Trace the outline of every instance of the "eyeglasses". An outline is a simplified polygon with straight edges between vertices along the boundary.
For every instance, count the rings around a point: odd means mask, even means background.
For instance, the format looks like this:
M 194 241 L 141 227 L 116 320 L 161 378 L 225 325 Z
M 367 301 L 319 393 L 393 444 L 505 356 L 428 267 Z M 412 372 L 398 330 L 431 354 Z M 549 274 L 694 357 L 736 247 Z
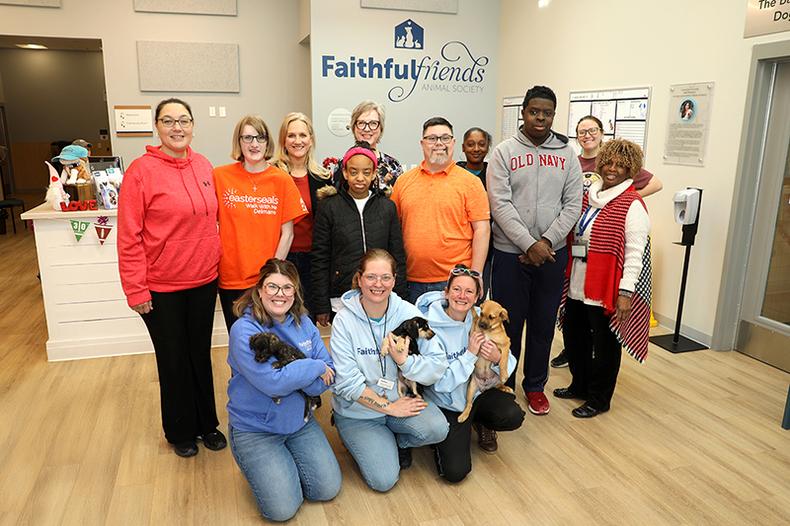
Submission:
M 367 284 L 372 285 L 379 281 L 384 285 L 389 285 L 395 280 L 395 276 L 388 274 L 379 275 L 373 274 L 363 274 L 363 278 Z
M 254 139 L 260 144 L 261 144 L 267 141 L 267 135 L 241 135 L 240 140 L 245 143 L 248 144 L 252 143 Z
M 479 278 L 481 274 L 477 271 L 473 269 L 460 267 L 456 267 L 450 270 L 450 276 L 456 276 L 467 275 L 475 278 Z
M 535 117 L 542 114 L 544 118 L 551 118 L 555 115 L 555 111 L 553 110 L 547 110 L 529 109 L 527 111 L 530 116 Z
M 594 127 L 592 128 L 579 130 L 578 133 L 578 137 L 583 137 L 586 135 L 594 136 L 598 134 L 601 130 L 599 127 Z
M 380 121 L 377 121 L 357 121 L 355 124 L 356 129 L 363 130 L 367 128 L 372 131 L 377 130 L 380 126 Z
M 438 136 L 432 135 L 423 137 L 423 139 L 427 144 L 433 145 L 439 142 L 446 145 L 450 144 L 454 137 L 448 134 L 444 134 L 446 135 Z
M 181 117 L 177 120 L 169 117 L 165 117 L 157 120 L 166 128 L 172 128 L 177 122 L 181 128 L 187 128 L 191 126 L 193 122 L 193 119 L 186 117 Z
M 292 284 L 286 284 L 281 286 L 271 282 L 263 285 L 267 294 L 271 296 L 275 296 L 281 293 L 287 297 L 291 297 L 295 295 L 296 289 Z

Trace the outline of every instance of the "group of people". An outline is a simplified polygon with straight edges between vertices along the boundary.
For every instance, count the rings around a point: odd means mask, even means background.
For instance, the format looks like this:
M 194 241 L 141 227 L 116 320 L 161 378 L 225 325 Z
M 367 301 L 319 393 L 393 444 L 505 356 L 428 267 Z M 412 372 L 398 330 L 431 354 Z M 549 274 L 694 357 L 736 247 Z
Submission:
M 463 134 L 464 164 L 454 162 L 456 140 L 451 122 L 442 117 L 431 118 L 421 126 L 422 164 L 407 172 L 378 146 L 384 130 L 384 111 L 376 102 L 364 101 L 353 110 L 350 126 L 356 139 L 332 173 L 315 161 L 313 124 L 303 113 L 288 113 L 280 127 L 277 153 L 267 124 L 257 116 L 244 116 L 234 128 L 231 149 L 232 164 L 216 168 L 190 147 L 195 122 L 189 104 L 179 99 L 164 99 L 155 110 L 156 127 L 161 143 L 128 166 L 119 206 L 118 249 L 121 281 L 129 306 L 140 314 L 150 334 L 157 361 L 164 433 L 179 457 L 198 454 L 198 441 L 215 451 L 230 443 L 234 458 L 250 485 L 264 518 L 287 521 L 305 500 L 330 500 L 340 491 L 342 476 L 335 455 L 305 400 L 331 389 L 332 422 L 370 488 L 387 492 L 411 463 L 411 448 L 431 445 L 438 474 L 450 483 L 463 480 L 471 470 L 471 434 L 474 427 L 482 450 L 497 451 L 497 432 L 518 429 L 526 416 L 514 394 L 492 388 L 474 397 L 470 419 L 457 421 L 467 402 L 466 385 L 479 356 L 497 364 L 503 352 L 509 352 L 507 386 L 515 387 L 517 361 L 522 362 L 522 384 L 529 412 L 538 415 L 550 412 L 544 389 L 558 311 L 573 381 L 554 396 L 583 400 L 573 416 L 591 417 L 608 410 L 617 377 L 621 344 L 641 362 L 646 353 L 650 287 L 648 220 L 645 205 L 633 184 L 642 166 L 641 148 L 625 140 L 609 140 L 600 148 L 585 191 L 581 164 L 566 137 L 552 130 L 557 96 L 544 85 L 528 89 L 522 107 L 523 126 L 491 151 L 491 135 L 477 127 Z M 229 333 L 228 438 L 218 429 L 210 355 L 214 308 L 218 294 Z M 474 308 L 486 296 L 500 303 L 508 312 L 507 332 L 512 348 L 504 351 L 480 335 L 470 336 Z M 273 358 L 259 363 L 249 339 L 263 331 L 306 356 L 280 367 Z M 391 332 L 406 319 L 425 317 L 436 336 L 419 340 L 419 355 L 393 344 Z M 603 129 L 592 115 L 581 120 L 576 132 L 583 150 L 589 137 L 601 143 Z M 398 396 L 398 374 L 426 387 L 422 396 Z M 329 352 L 315 326 L 332 324 Z

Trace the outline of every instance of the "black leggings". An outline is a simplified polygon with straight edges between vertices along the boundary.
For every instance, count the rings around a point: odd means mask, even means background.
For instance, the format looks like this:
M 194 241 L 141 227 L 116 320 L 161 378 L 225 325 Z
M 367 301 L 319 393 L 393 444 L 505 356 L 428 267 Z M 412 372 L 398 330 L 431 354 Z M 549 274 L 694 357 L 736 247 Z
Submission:
M 196 288 L 173 292 L 151 292 L 153 310 L 141 316 L 147 327 L 154 347 L 159 378 L 162 422 L 166 439 L 172 444 L 192 440 L 198 435 L 203 435 L 216 429 L 219 424 L 216 413 L 211 358 L 211 342 L 217 291 L 217 280 Z
M 445 440 L 436 446 L 435 459 L 438 473 L 449 482 L 457 483 L 465 478 L 471 470 L 471 429 L 474 422 L 496 431 L 509 431 L 517 429 L 522 425 L 525 413 L 515 401 L 515 395 L 503 392 L 498 389 L 491 389 L 479 395 L 473 403 L 469 418 L 461 424 L 457 420 L 460 413 L 439 407 L 449 424 L 449 431 Z
M 229 289 L 219 288 L 218 290 L 220 302 L 224 319 L 228 333 L 229 333 L 232 325 L 238 318 L 233 314 L 232 310 L 234 302 L 246 292 L 246 289 Z

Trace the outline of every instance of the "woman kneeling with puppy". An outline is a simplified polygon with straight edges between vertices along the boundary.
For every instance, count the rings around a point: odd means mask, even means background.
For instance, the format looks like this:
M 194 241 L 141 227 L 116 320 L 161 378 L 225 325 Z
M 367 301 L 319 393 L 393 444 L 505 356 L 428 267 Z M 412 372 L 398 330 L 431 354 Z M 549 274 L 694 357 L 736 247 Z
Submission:
M 460 263 L 451 270 L 445 290 L 425 293 L 417 301 L 417 306 L 427 318 L 437 340 L 449 363 L 449 367 L 438 381 L 426 390 L 426 398 L 438 405 L 449 425 L 449 431 L 446 439 L 436 447 L 435 456 L 438 473 L 449 482 L 461 482 L 471 470 L 471 429 L 475 426 L 479 445 L 486 452 L 493 453 L 497 450 L 496 431 L 510 431 L 521 427 L 525 413 L 515 401 L 515 395 L 493 388 L 477 394 L 472 406 L 470 417 L 462 423 L 457 422 L 467 403 L 467 386 L 479 356 L 497 364 L 502 356 L 497 346 L 480 332 L 476 332 L 470 337 L 472 325 L 472 309 L 481 310 L 473 305 L 480 296 L 479 273 Z M 507 367 L 509 376 L 516 368 L 516 358 L 510 353 Z M 493 369 L 498 373 L 498 366 L 494 364 Z
M 332 500 L 339 492 L 342 479 L 338 463 L 323 431 L 305 404 L 306 397 L 320 396 L 334 380 L 334 365 L 315 326 L 306 315 L 296 266 L 288 261 L 270 258 L 262 268 L 256 284 L 234 303 L 234 314 L 240 318 L 231 327 L 228 362 L 232 372 L 228 387 L 229 438 L 232 452 L 237 463 L 250 484 L 262 515 L 269 520 L 284 521 L 296 514 L 304 499 L 322 501 Z M 272 357 L 262 363 L 257 362 L 249 338 L 262 332 L 273 333 L 282 342 L 295 348 L 306 356 L 280 367 L 273 366 L 278 358 Z
M 408 350 L 391 345 L 391 352 L 384 357 L 380 353 L 384 339 L 404 321 L 420 315 L 419 311 L 392 291 L 396 278 L 396 262 L 384 249 L 371 249 L 363 256 L 352 283 L 353 289 L 342 295 L 343 309 L 339 311 L 333 323 L 330 346 L 337 370 L 332 401 L 335 424 L 341 439 L 357 463 L 365 481 L 372 489 L 384 492 L 392 488 L 398 480 L 400 469 L 411 465 L 411 453 L 409 448 L 439 443 L 446 437 L 448 425 L 438 408 L 419 397 L 398 397 L 398 370 L 408 379 L 429 386 L 442 376 L 447 366 L 447 359 L 433 339 L 419 342 L 420 355 L 407 355 Z

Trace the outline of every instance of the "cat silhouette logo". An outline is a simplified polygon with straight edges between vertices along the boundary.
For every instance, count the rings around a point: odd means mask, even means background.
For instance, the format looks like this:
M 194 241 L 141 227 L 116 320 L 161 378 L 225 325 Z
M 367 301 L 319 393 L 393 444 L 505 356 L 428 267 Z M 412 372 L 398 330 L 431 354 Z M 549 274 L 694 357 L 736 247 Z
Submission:
M 394 47 L 402 49 L 418 49 L 420 50 L 424 48 L 424 28 L 410 19 L 407 20 L 396 26 L 394 33 Z

